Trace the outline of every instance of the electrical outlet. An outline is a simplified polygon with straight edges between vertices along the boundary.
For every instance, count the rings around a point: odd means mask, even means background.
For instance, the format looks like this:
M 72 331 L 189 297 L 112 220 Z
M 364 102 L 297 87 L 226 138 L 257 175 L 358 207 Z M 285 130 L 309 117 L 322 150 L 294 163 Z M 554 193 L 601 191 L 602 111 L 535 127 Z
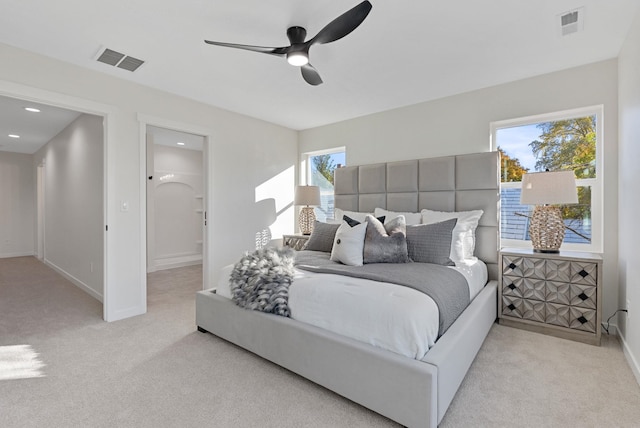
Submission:
M 626 307 L 627 311 L 626 314 L 627 316 L 627 320 L 631 319 L 630 318 L 630 316 L 629 312 L 631 304 L 630 305 L 630 301 L 628 298 L 626 301 Z

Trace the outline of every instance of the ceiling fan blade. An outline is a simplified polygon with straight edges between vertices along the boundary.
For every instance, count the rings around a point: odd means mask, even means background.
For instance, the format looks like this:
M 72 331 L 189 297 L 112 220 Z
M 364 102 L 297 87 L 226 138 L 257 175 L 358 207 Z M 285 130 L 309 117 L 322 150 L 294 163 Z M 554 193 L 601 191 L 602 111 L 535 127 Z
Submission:
M 327 25 L 312 39 L 307 43 L 312 44 L 326 44 L 340 39 L 347 35 L 357 28 L 362 23 L 369 13 L 372 8 L 371 3 L 367 0 L 366 0 L 361 3 L 332 21 Z
M 319 74 L 315 68 L 311 64 L 307 64 L 300 67 L 302 75 L 305 81 L 311 85 L 316 86 L 322 84 L 323 82 Z
M 234 48 L 256 52 L 279 56 L 284 56 L 289 50 L 292 46 L 284 47 L 267 47 L 246 45 L 229 43 L 210 41 L 205 39 L 205 43 L 213 45 Z

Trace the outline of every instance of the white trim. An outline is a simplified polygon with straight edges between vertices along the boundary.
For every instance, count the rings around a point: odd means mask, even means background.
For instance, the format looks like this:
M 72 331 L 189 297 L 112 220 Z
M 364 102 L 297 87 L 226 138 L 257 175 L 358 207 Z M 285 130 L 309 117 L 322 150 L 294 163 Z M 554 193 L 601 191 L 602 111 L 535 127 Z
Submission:
M 591 198 L 591 244 L 563 243 L 561 249 L 568 251 L 577 251 L 599 253 L 603 253 L 604 213 L 603 195 L 604 183 L 603 169 L 604 161 L 604 105 L 599 105 L 590 106 L 549 113 L 492 122 L 490 124 L 490 151 L 497 151 L 496 133 L 498 129 L 502 129 L 539 123 L 584 117 L 596 115 L 596 178 L 576 179 L 576 186 L 588 186 L 592 187 Z M 505 239 L 501 239 L 500 247 L 515 247 L 526 248 L 531 247 L 531 241 Z M 520 188 L 520 183 L 500 183 L 503 188 Z
M 147 217 L 147 193 L 146 188 L 147 184 L 146 163 L 146 129 L 147 125 L 155 126 L 176 131 L 194 134 L 204 137 L 203 150 L 203 208 L 206 214 L 207 227 L 204 228 L 202 249 L 203 281 L 203 289 L 209 288 L 214 284 L 213 271 L 213 259 L 214 253 L 210 245 L 213 240 L 213 228 L 208 226 L 212 224 L 213 202 L 213 186 L 209 184 L 213 174 L 213 153 L 212 146 L 214 139 L 214 133 L 211 129 L 197 125 L 171 120 L 142 113 L 138 113 L 137 118 L 139 122 L 140 135 L 139 139 L 141 170 L 145 172 L 140 176 L 141 235 L 140 239 L 143 257 L 141 263 L 141 273 L 142 278 L 145 307 L 146 307 L 146 285 L 147 259 L 146 255 Z
M 311 165 L 309 161 L 309 158 L 316 156 L 328 154 L 343 153 L 345 154 L 345 166 L 347 163 L 347 156 L 346 145 L 338 147 L 314 151 L 306 152 L 302 153 L 300 157 L 300 163 L 304 168 L 304 174 L 301 174 L 299 184 L 303 185 L 307 185 L 309 182 L 311 174 Z
M 305 152 L 300 155 L 300 170 L 305 173 L 299 174 L 298 181 L 299 185 L 306 185 L 311 184 L 311 165 L 310 158 L 316 156 L 330 154 L 344 153 L 345 161 L 345 165 L 340 165 L 344 167 L 347 163 L 347 153 L 346 146 L 338 146 L 340 147 L 329 148 L 315 151 Z M 294 229 L 296 233 L 300 233 L 298 221 L 300 210 L 302 208 L 294 207 L 295 211 L 295 218 L 296 220 Z
M 24 252 L 3 253 L 0 254 L 0 259 L 3 258 L 26 257 L 24 256 L 35 256 L 34 252 L 32 251 L 28 251 Z
M 618 335 L 620 338 L 624 355 L 633 373 L 638 384 L 640 385 L 640 364 L 638 360 L 634 355 L 625 338 L 623 334 L 618 330 Z
M 147 266 L 148 262 L 147 257 L 147 182 L 147 141 L 146 137 L 147 123 L 141 122 L 138 115 L 139 125 L 139 136 L 140 164 L 139 168 L 141 179 L 139 183 L 140 207 L 139 217 L 140 219 L 140 247 L 141 255 L 140 259 L 139 280 L 140 289 L 138 290 L 142 309 L 143 307 L 143 313 L 147 313 Z
M 170 269 L 176 268 L 203 264 L 203 259 L 202 254 L 191 254 L 193 255 L 172 256 L 159 258 L 155 260 L 155 265 L 148 272 L 153 272 Z
M 44 157 L 40 163 L 36 168 L 36 243 L 34 252 L 37 258 L 42 261 L 46 258 L 45 251 L 46 247 L 45 238 L 45 216 L 46 188 L 45 190 L 46 164 Z
M 109 105 L 39 88 L 32 87 L 17 83 L 0 80 L 0 95 L 54 106 L 103 117 L 103 148 L 104 152 L 103 167 L 103 196 L 104 200 L 103 213 L 103 225 L 109 225 L 109 199 L 108 190 L 109 168 L 116 165 L 110 165 L 108 154 L 110 148 L 117 144 L 111 140 L 113 135 L 113 121 L 108 120 L 116 114 L 116 109 Z M 103 306 L 103 320 L 108 321 L 115 320 L 116 308 L 111 304 L 109 289 L 111 285 L 109 281 L 111 267 L 108 256 L 110 248 L 107 231 L 103 230 L 103 294 L 102 298 Z

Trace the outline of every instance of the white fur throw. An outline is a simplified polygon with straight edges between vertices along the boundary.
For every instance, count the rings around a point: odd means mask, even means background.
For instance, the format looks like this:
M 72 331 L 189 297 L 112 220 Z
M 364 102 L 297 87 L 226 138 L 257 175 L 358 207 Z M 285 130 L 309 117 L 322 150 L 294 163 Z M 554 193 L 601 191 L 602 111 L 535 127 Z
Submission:
M 295 252 L 289 248 L 263 248 L 247 254 L 234 266 L 230 276 L 230 287 L 233 301 L 239 306 L 244 308 L 277 314 L 283 316 L 291 316 L 288 305 L 289 287 L 294 277 L 294 264 Z

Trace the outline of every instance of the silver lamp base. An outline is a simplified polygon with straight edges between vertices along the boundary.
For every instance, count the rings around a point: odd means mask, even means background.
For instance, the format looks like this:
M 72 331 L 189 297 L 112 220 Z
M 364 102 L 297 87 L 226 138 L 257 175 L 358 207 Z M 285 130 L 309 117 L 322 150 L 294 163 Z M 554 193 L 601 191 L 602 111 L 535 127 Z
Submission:
M 299 217 L 299 224 L 300 230 L 303 235 L 309 235 L 312 233 L 314 225 L 316 218 L 313 207 L 306 206 L 301 209 Z
M 529 227 L 529 233 L 533 246 L 534 252 L 545 253 L 559 253 L 559 249 L 562 244 L 565 234 L 565 227 L 561 212 L 559 208 L 555 206 L 536 206 L 532 215 Z

